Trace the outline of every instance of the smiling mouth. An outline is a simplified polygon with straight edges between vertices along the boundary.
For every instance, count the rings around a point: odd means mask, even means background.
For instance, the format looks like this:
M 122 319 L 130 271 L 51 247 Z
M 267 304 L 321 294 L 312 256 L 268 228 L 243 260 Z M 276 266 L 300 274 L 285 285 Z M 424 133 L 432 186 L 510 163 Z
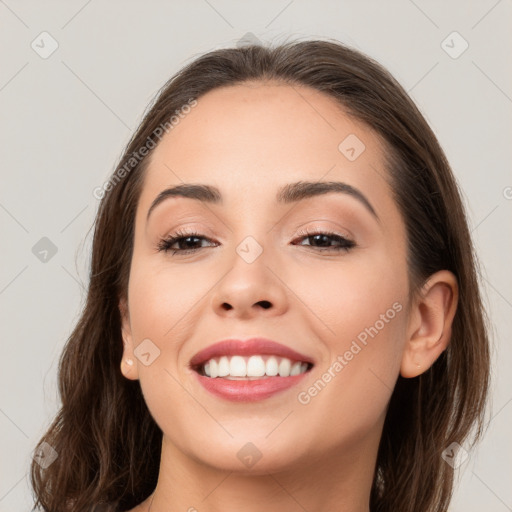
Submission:
M 274 355 L 253 355 L 249 356 L 233 355 L 228 355 L 212 358 L 201 364 L 193 366 L 192 369 L 204 377 L 213 379 L 220 378 L 228 380 L 258 380 L 267 379 L 273 377 L 289 377 L 306 373 L 312 369 L 313 365 L 312 363 L 301 361 L 295 361 L 288 358 Z

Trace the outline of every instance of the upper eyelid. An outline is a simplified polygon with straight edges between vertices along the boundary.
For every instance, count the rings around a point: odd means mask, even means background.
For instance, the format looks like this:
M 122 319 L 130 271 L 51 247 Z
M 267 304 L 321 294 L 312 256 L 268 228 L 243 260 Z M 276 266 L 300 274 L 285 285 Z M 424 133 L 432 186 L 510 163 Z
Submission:
M 292 230 L 287 228 L 286 231 L 291 236 L 292 233 L 306 231 L 338 231 L 341 236 L 353 237 L 352 233 L 347 228 L 342 226 L 337 222 L 332 219 L 326 218 L 320 218 L 304 222 L 297 226 Z M 206 234 L 208 231 L 212 232 L 217 229 L 212 225 L 204 224 L 200 226 L 196 226 L 193 224 L 188 223 L 184 226 L 179 226 L 172 228 L 174 229 L 167 230 L 168 234 L 166 237 L 170 237 L 175 233 L 180 231 L 187 232 L 199 232 L 203 236 L 210 236 Z M 314 225 L 320 222 L 327 222 L 338 225 L 336 227 L 322 226 Z M 228 227 L 229 233 L 234 231 Z M 271 231 L 275 225 L 270 229 L 267 232 Z M 285 231 L 284 229 L 279 231 Z
M 312 236 L 318 233 L 324 233 L 339 236 L 348 239 L 353 240 L 355 237 L 345 229 L 336 228 L 320 227 L 308 227 L 306 228 L 299 228 L 294 236 L 302 236 L 307 235 Z

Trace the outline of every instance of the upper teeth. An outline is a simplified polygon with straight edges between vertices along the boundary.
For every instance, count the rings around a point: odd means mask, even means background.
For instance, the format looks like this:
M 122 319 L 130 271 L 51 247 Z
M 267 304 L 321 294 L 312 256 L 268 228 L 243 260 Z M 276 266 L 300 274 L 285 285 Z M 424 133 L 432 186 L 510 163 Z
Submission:
M 221 377 L 251 377 L 276 376 L 287 377 L 305 373 L 308 367 L 308 363 L 304 362 L 293 362 L 289 359 L 280 357 L 255 355 L 248 357 L 236 355 L 230 357 L 226 356 L 211 359 L 202 366 L 206 375 L 212 378 Z

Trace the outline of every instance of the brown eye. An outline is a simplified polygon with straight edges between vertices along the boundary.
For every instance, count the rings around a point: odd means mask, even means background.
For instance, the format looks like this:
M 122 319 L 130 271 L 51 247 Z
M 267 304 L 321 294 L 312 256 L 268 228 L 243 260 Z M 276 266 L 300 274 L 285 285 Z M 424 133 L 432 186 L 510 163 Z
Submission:
M 178 232 L 168 237 L 160 240 L 157 246 L 158 251 L 166 253 L 168 252 L 184 254 L 192 253 L 204 247 L 196 245 L 203 240 L 212 241 L 200 234 L 195 232 L 191 233 L 183 232 Z M 178 248 L 173 248 L 171 247 L 177 243 Z
M 331 232 L 307 232 L 299 234 L 304 235 L 298 240 L 310 240 L 309 245 L 322 251 L 330 250 L 337 251 L 343 250 L 348 251 L 356 245 L 354 242 L 339 234 Z M 331 245 L 334 241 L 335 245 Z M 301 246 L 305 244 L 297 244 Z

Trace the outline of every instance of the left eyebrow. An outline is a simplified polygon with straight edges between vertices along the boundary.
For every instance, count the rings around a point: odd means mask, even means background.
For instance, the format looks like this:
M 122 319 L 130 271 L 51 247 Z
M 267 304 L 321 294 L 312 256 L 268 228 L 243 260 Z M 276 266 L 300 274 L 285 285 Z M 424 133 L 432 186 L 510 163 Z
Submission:
M 316 196 L 334 192 L 339 193 L 346 194 L 356 199 L 374 216 L 377 221 L 381 221 L 380 220 L 375 210 L 370 202 L 360 190 L 350 185 L 343 182 L 336 182 L 332 181 L 326 182 L 311 182 L 299 181 L 299 182 L 288 184 L 282 187 L 277 193 L 276 200 L 281 203 L 287 204 Z
M 356 188 L 343 182 L 314 182 L 300 181 L 295 183 L 287 184 L 280 188 L 275 196 L 278 203 L 287 204 L 303 200 L 312 197 L 334 192 L 339 193 L 346 194 L 358 200 L 375 218 L 378 222 L 380 220 L 375 210 L 370 202 L 362 192 Z M 222 204 L 222 195 L 218 188 L 214 186 L 203 184 L 188 184 L 184 183 L 161 191 L 151 204 L 147 214 L 147 221 L 151 213 L 160 203 L 172 197 L 180 197 L 189 198 L 213 204 Z

